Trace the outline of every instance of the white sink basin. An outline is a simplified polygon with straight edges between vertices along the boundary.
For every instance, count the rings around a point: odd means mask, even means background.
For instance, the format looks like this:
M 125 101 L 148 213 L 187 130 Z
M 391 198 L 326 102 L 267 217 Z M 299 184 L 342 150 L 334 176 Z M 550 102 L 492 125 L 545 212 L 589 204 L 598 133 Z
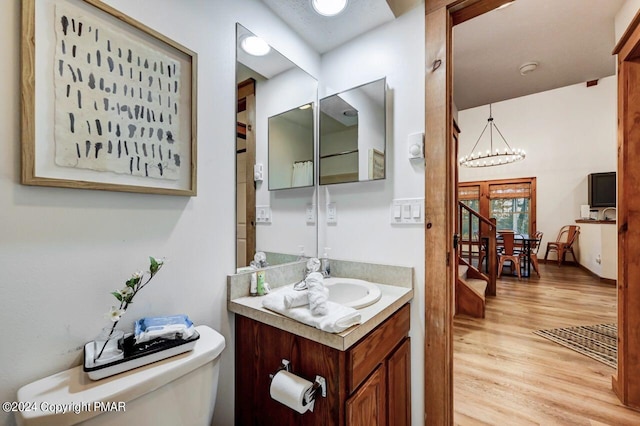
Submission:
M 363 308 L 377 302 L 381 296 L 381 292 L 378 286 L 374 284 L 364 280 L 348 278 L 333 277 L 324 279 L 323 283 L 329 290 L 329 295 L 328 299 L 333 302 L 357 309 Z

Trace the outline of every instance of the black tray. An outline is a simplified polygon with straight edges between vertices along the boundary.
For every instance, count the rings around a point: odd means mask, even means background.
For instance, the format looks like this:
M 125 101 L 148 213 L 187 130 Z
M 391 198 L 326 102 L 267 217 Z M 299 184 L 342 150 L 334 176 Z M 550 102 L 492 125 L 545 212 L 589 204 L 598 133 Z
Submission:
M 95 380 L 155 362 L 193 349 L 195 342 L 201 337 L 197 331 L 189 339 L 169 339 L 159 338 L 137 345 L 134 344 L 135 340 L 133 335 L 129 335 L 124 338 L 123 347 L 123 358 L 111 362 L 96 364 L 93 361 L 93 342 L 88 342 L 84 348 L 84 361 L 83 370 L 88 373 L 90 378 Z

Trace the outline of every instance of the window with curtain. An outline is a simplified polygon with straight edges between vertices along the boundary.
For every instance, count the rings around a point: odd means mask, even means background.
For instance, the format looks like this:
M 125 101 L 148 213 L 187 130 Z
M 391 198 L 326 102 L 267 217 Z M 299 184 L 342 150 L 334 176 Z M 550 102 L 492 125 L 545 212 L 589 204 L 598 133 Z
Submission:
M 505 229 L 512 230 L 520 234 L 533 235 L 536 230 L 536 213 L 535 209 L 536 203 L 536 178 L 525 178 L 505 179 L 489 181 L 461 182 L 458 187 L 458 199 L 487 218 L 496 218 L 497 229 Z M 463 220 L 461 232 L 463 237 L 469 233 L 469 226 L 464 219 L 469 215 L 463 212 Z M 472 223 L 471 234 L 478 232 L 477 225 Z

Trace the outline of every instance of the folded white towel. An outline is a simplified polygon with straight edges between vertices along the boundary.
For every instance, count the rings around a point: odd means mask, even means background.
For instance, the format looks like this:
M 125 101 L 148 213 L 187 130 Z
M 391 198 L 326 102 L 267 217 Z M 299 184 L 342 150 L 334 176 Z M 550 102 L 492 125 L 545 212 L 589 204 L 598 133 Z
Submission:
M 329 301 L 326 302 L 328 313 L 322 316 L 314 316 L 306 305 L 288 309 L 284 305 L 284 297 L 279 290 L 263 297 L 263 306 L 268 309 L 293 319 L 300 322 L 330 333 L 339 333 L 353 326 L 361 323 L 361 314 L 355 309 Z

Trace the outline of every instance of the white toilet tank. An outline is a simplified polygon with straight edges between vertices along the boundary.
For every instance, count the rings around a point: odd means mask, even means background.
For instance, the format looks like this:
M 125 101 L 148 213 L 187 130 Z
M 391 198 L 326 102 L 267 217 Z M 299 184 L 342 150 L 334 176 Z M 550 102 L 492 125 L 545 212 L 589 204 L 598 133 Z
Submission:
M 81 366 L 76 367 L 29 384 L 18 390 L 17 398 L 28 410 L 16 415 L 18 425 L 31 426 L 57 426 L 78 424 L 95 426 L 106 425 L 127 425 L 208 426 L 211 422 L 216 398 L 219 370 L 219 356 L 225 346 L 225 339 L 221 334 L 206 326 L 197 326 L 200 336 L 193 350 L 152 364 L 96 381 L 89 379 Z

